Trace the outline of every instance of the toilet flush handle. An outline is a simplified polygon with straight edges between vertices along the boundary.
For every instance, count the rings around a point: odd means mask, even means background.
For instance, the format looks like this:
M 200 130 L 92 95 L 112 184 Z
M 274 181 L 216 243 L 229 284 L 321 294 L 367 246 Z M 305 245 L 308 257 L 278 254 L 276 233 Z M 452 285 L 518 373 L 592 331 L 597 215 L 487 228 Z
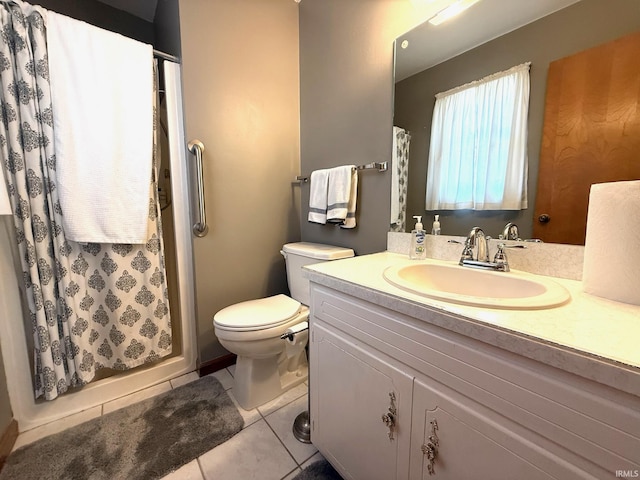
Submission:
M 282 250 L 280 250 L 280 254 L 286 259 L 286 256 L 287 258 L 286 252 L 285 252 Z

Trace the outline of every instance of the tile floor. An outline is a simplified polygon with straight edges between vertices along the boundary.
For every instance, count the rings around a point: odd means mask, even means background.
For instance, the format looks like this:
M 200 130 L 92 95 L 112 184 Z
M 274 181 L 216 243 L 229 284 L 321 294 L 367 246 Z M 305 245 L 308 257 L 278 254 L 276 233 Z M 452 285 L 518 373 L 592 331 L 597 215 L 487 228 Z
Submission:
M 306 465 L 322 458 L 313 445 L 297 442 L 292 433 L 292 427 L 295 417 L 307 408 L 307 385 L 303 384 L 290 390 L 274 400 L 248 412 L 236 405 L 245 422 L 244 429 L 226 442 L 218 446 L 163 478 L 164 480 L 292 480 Z M 43 437 L 63 430 L 143 399 L 149 398 L 198 379 L 198 374 L 194 372 L 132 394 L 26 432 L 19 436 L 14 449 Z M 212 374 L 221 382 L 233 400 L 233 375 L 235 365 Z

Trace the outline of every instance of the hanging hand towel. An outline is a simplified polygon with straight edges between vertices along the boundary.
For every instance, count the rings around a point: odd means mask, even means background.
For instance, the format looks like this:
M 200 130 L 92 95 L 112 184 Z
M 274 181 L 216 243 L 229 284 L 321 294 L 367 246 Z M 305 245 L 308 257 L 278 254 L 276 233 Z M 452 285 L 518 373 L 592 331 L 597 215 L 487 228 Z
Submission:
M 0 164 L 0 215 L 9 215 L 13 214 L 10 202 L 8 196 L 7 185 L 5 179 L 4 169 Z
M 356 172 L 354 164 L 338 167 L 329 170 L 328 202 L 327 217 L 327 222 L 344 225 L 348 216 L 353 187 L 353 179 Z
M 310 185 L 309 210 L 308 221 L 314 223 L 325 224 L 327 220 L 327 200 L 328 190 L 329 170 L 324 169 L 311 172 Z
M 47 37 L 55 139 L 57 181 L 66 239 L 80 242 L 140 244 L 146 242 L 149 205 L 149 189 L 152 167 L 152 142 L 153 120 L 152 91 L 153 80 L 152 47 L 142 43 L 71 18 L 47 11 Z
M 357 169 L 353 168 L 351 172 L 350 179 L 350 192 L 348 204 L 347 209 L 347 214 L 344 223 L 340 225 L 341 228 L 350 229 L 355 228 L 356 224 L 356 217 L 355 217 L 357 197 L 358 177 Z

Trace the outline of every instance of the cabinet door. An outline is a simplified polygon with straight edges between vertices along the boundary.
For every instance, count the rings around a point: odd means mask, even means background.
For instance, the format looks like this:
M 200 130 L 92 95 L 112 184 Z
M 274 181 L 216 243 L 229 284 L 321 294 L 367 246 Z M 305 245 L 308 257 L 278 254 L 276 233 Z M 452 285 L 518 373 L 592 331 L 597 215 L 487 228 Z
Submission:
M 534 443 L 509 430 L 507 421 L 495 412 L 488 411 L 471 400 L 433 381 L 416 379 L 414 385 L 413 418 L 413 428 L 411 448 L 411 479 L 461 480 L 472 479 L 508 480 L 518 478 L 530 480 L 573 477 L 558 477 L 550 475 L 539 468 L 536 459 L 540 455 Z
M 320 451 L 335 467 L 346 480 L 390 480 L 408 477 L 409 448 L 411 420 L 412 377 L 400 371 L 383 354 L 369 353 L 360 348 L 357 341 L 316 321 L 312 323 L 310 360 L 311 370 L 311 419 L 312 423 L 311 440 Z M 382 415 L 388 415 L 386 424 Z

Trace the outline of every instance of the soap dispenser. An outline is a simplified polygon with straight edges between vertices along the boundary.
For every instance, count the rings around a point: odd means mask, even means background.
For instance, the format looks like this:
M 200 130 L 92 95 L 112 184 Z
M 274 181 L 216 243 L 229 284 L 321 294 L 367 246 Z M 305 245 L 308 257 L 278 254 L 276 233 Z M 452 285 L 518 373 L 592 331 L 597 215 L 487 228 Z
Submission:
M 421 222 L 421 216 L 413 216 L 413 218 L 417 220 L 414 230 L 412 230 L 411 235 L 411 242 L 410 253 L 409 255 L 411 259 L 426 259 L 425 239 L 426 233 Z
M 441 229 L 439 219 L 439 215 L 435 215 L 435 221 L 433 222 L 431 234 L 434 235 L 440 235 L 441 233 Z

